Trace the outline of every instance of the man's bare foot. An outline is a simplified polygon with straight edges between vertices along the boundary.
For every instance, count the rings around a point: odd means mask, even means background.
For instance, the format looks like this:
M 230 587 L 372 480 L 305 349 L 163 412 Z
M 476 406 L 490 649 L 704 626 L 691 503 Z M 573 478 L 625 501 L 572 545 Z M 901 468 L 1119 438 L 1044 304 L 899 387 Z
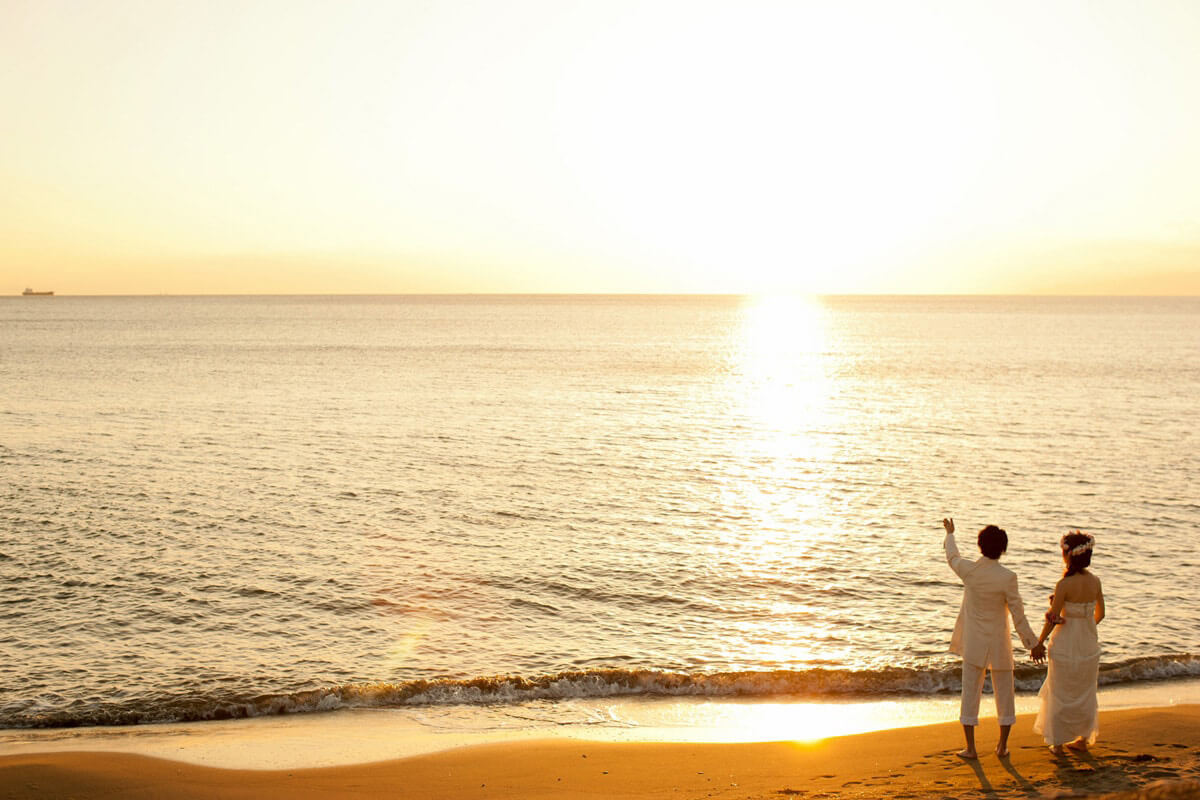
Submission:
M 1054 755 L 1059 756 L 1065 756 L 1066 753 L 1062 745 L 1053 745 L 1048 748 Z
M 967 760 L 977 760 L 978 756 L 974 749 L 964 749 L 956 753 L 957 757 Z
M 1070 749 L 1079 752 L 1088 752 L 1088 744 L 1082 737 L 1066 744 L 1065 746 Z
M 995 751 L 996 755 L 1000 758 L 1005 758 L 1009 756 L 1009 751 L 1007 747 L 1003 747 L 997 746 Z

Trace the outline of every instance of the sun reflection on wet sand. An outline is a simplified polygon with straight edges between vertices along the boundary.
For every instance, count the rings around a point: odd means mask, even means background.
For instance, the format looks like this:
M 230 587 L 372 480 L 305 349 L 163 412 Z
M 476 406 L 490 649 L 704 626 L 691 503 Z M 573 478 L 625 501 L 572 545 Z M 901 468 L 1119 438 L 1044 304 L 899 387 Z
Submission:
M 799 700 L 788 702 L 701 698 L 632 698 L 609 705 L 608 716 L 613 720 L 627 724 L 636 732 L 630 738 L 654 741 L 746 742 L 769 741 L 813 742 L 828 738 L 885 729 L 940 723 L 957 718 L 959 698 L 952 696 L 901 698 L 866 702 L 846 701 L 807 702 Z M 1018 699 L 1018 714 L 1028 714 L 1036 711 L 1036 696 L 1020 695 Z M 995 718 L 984 709 L 985 717 Z
M 676 703 L 670 711 L 680 716 L 674 724 L 685 725 L 692 729 L 705 732 L 704 740 L 723 742 L 778 741 L 812 742 L 831 737 L 882 728 L 894 720 L 894 710 L 882 708 L 877 704 L 738 702 L 724 702 Z M 645 720 L 644 727 L 655 727 L 653 720 Z

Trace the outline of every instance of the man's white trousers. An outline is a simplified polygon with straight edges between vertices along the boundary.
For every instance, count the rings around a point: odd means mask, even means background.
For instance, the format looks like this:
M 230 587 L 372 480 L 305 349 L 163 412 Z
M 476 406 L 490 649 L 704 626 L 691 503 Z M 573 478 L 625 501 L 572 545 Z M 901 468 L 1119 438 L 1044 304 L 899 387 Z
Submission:
M 972 665 L 964 662 L 962 666 L 962 689 L 960 721 L 963 725 L 974 726 L 978 725 L 978 718 L 985 673 L 985 668 Z M 1002 726 L 1015 724 L 1014 670 L 992 670 L 992 686 L 996 704 L 998 724 Z

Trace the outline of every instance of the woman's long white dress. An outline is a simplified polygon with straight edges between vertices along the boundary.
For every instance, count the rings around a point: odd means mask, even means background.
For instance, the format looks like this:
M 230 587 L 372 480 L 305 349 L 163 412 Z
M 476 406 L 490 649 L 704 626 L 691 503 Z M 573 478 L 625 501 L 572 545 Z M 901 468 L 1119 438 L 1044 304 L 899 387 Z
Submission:
M 1066 602 L 1062 610 L 1063 623 L 1056 626 L 1049 638 L 1047 676 L 1039 692 L 1040 705 L 1034 731 L 1042 734 L 1047 744 L 1060 745 L 1082 737 L 1091 745 L 1099 733 L 1098 718 L 1097 685 L 1100 650 L 1094 614 L 1095 602 L 1080 603 Z

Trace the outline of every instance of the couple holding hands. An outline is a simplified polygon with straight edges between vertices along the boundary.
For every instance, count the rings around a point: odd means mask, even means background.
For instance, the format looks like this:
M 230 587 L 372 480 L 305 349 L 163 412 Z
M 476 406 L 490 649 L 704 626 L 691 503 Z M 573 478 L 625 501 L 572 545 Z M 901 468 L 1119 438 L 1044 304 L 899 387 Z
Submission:
M 1047 675 L 1039 693 L 1039 712 L 1034 726 L 1057 756 L 1065 754 L 1064 747 L 1084 752 L 1098 735 L 1097 681 L 1100 651 L 1096 627 L 1106 613 L 1099 579 L 1088 570 L 1095 540 L 1088 534 L 1073 530 L 1059 542 L 1066 571 L 1056 585 L 1040 636 L 1035 634 L 1026 619 L 1015 574 L 998 563 L 1008 544 L 1006 531 L 992 524 L 980 530 L 977 541 L 982 556 L 973 561 L 961 556 L 954 538 L 955 523 L 949 518 L 942 520 L 946 533 L 944 545 L 946 560 L 965 585 L 963 598 L 949 650 L 963 657 L 961 719 L 967 746 L 956 755 L 966 759 L 976 759 L 975 733 L 985 672 L 990 669 L 1000 731 L 996 754 L 1002 758 L 1008 755 L 1007 742 L 1015 717 L 1013 658 L 1008 616 L 1035 663 L 1049 662 Z

